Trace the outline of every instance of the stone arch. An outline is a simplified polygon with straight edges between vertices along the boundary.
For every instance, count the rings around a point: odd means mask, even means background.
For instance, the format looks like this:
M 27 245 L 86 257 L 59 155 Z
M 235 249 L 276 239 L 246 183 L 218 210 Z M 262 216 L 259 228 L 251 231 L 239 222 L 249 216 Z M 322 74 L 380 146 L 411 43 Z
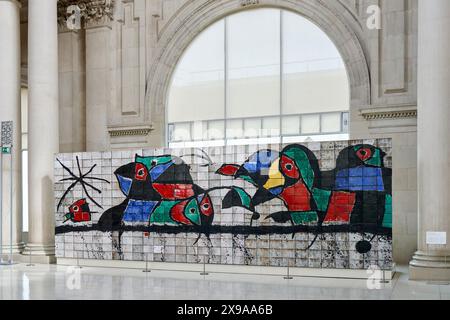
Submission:
M 363 45 L 358 39 L 363 29 L 345 7 L 339 2 L 330 5 L 329 1 L 281 0 L 258 0 L 256 4 L 244 5 L 245 1 L 239 0 L 229 0 L 215 1 L 193 0 L 186 3 L 167 23 L 160 33 L 154 61 L 147 76 L 146 101 L 146 106 L 150 108 L 150 119 L 155 126 L 154 129 L 159 136 L 164 137 L 166 121 L 165 112 L 172 75 L 181 56 L 192 41 L 198 35 L 210 25 L 224 17 L 240 11 L 266 7 L 277 8 L 292 11 L 308 19 L 325 32 L 338 49 L 346 66 L 350 87 L 350 112 L 357 112 L 361 107 L 371 105 L 371 91 L 369 67 Z

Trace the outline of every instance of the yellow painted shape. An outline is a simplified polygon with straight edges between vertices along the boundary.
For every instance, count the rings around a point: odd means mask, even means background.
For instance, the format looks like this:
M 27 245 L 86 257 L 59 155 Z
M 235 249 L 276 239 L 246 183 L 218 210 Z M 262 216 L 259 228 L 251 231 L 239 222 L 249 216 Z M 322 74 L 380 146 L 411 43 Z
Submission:
M 271 189 L 278 187 L 283 186 L 285 182 L 285 179 L 279 169 L 279 163 L 280 159 L 276 159 L 278 160 L 274 161 L 269 169 L 269 173 L 268 174 L 269 178 L 265 184 L 264 183 L 264 188 L 268 190 Z

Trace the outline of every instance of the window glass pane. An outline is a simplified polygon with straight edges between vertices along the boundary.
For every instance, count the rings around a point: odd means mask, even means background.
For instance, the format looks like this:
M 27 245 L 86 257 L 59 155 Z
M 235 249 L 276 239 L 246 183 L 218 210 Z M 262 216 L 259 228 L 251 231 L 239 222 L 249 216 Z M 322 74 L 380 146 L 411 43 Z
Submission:
M 235 119 L 237 120 L 231 120 L 227 121 L 227 138 L 232 139 L 242 138 L 243 136 L 243 121 L 239 119 Z
M 324 133 L 333 133 L 340 132 L 341 130 L 341 115 L 340 113 L 337 113 L 333 114 L 322 114 L 321 131 Z
M 318 115 L 303 115 L 301 118 L 301 130 L 302 134 L 315 134 L 320 133 L 320 116 Z
M 224 139 L 224 134 L 225 130 L 224 121 L 210 121 L 208 124 L 208 139 L 211 140 L 215 140 Z
M 192 123 L 192 139 L 195 140 L 206 140 L 206 136 L 207 124 L 205 121 L 197 121 Z
M 335 111 L 344 111 L 349 109 L 349 86 L 345 67 L 342 59 L 334 44 L 322 30 L 305 18 L 292 12 L 282 11 L 283 29 L 283 114 L 316 113 Z
M 280 134 L 280 118 L 278 117 L 271 117 L 269 118 L 263 118 L 262 121 L 262 129 L 261 136 L 268 137 L 272 137 L 279 136 Z
M 187 141 L 191 140 L 190 123 L 177 123 L 179 124 L 174 124 L 173 129 L 172 135 L 173 141 Z
M 257 9 L 236 14 L 227 18 L 228 60 L 228 98 L 227 115 L 231 118 L 260 116 L 278 115 L 280 106 L 280 10 L 274 9 Z
M 254 138 L 259 136 L 261 127 L 261 119 L 245 119 L 244 122 L 244 136 L 250 138 Z
M 287 116 L 283 117 L 283 131 L 282 135 L 296 135 L 300 133 L 300 117 L 298 116 Z
M 193 121 L 197 120 L 220 119 L 224 119 L 224 107 L 225 99 L 224 68 L 225 62 L 224 45 L 224 20 L 221 20 L 208 28 L 199 35 L 188 48 L 182 57 L 176 68 L 173 78 L 169 96 L 168 111 L 168 122 Z

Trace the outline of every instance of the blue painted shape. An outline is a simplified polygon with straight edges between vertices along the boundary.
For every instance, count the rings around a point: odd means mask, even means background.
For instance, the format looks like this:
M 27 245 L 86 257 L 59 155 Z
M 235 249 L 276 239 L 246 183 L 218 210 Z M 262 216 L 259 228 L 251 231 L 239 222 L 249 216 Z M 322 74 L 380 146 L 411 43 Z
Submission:
M 278 188 L 274 188 L 269 190 L 272 194 L 277 196 L 280 195 L 283 190 L 283 187 L 276 187 Z
M 155 166 L 155 167 L 150 170 L 151 181 L 153 182 L 157 180 L 173 163 L 173 161 L 168 162 L 168 163 Z
M 132 179 L 123 177 L 124 176 L 117 175 L 119 186 L 122 192 L 127 196 L 129 196 L 130 191 L 132 183 L 133 182 Z
M 146 201 L 130 200 L 126 209 L 123 217 L 123 221 L 130 222 L 149 222 L 151 214 L 159 202 L 157 201 Z
M 269 169 L 271 165 L 279 156 L 279 152 L 270 150 L 261 150 L 251 156 L 245 164 L 244 162 L 244 168 L 250 173 L 257 173 L 261 171 L 261 169 Z
M 345 169 L 342 170 L 337 173 L 335 183 L 335 190 L 356 191 L 375 191 L 384 192 L 384 186 L 382 172 L 381 168 L 368 167 L 360 166 L 360 167 Z

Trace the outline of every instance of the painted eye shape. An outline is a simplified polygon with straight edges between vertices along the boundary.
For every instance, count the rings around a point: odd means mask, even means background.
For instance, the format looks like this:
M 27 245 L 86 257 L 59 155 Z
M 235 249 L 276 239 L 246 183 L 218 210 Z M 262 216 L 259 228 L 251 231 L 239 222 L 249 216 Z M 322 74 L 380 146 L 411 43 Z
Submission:
M 372 153 L 371 149 L 367 148 L 362 148 L 358 150 L 356 154 L 361 161 L 365 161 L 371 158 L 372 157 Z
M 190 208 L 189 211 L 192 215 L 193 214 L 196 212 L 195 208 Z
M 144 181 L 147 177 L 148 174 L 144 165 L 139 163 L 136 165 L 135 174 L 135 179 L 142 181 Z
M 300 178 L 300 173 L 298 168 L 295 164 L 293 160 L 283 155 L 281 159 L 280 169 L 285 176 L 293 179 L 297 179 Z
M 207 203 L 206 203 L 202 205 L 202 207 L 204 210 L 208 210 L 210 207 L 211 206 Z
M 73 211 L 75 212 L 79 212 L 80 208 L 76 205 L 75 204 L 72 208 Z
M 155 160 L 154 159 L 151 163 L 152 168 L 153 167 L 157 165 L 157 161 Z

